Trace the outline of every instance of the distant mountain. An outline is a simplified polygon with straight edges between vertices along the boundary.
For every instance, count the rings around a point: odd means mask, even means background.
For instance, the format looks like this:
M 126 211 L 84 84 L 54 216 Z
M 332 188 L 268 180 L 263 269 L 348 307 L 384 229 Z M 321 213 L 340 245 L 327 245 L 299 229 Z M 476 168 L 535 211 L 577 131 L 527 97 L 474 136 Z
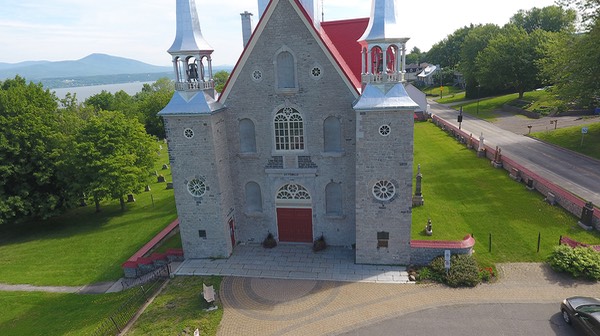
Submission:
M 8 78 L 12 78 L 18 75 L 32 81 L 37 81 L 47 78 L 63 78 L 125 74 L 154 73 L 172 71 L 172 67 L 166 66 L 156 66 L 130 59 L 102 54 L 92 54 L 81 59 L 72 61 L 58 61 L 54 62 L 46 61 L 32 61 L 13 64 L 4 63 L 0 63 L 0 80 Z
M 26 62 L 14 63 L 4 63 L 0 62 L 0 70 L 11 69 L 23 67 L 40 64 L 51 63 L 48 61 L 24 61 Z

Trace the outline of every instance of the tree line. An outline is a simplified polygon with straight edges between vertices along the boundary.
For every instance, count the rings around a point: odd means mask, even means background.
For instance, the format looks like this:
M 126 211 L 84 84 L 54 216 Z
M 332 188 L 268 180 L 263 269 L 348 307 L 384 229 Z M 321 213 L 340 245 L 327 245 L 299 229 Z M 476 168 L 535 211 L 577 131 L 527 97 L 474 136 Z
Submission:
M 172 83 L 167 79 L 162 79 L 151 85 L 146 84 L 138 94 L 131 96 L 122 91 L 112 94 L 104 91 L 87 99 L 84 103 L 77 102 L 76 96 L 69 94 L 62 100 L 40 84 L 27 83 L 25 78 L 17 77 L 0 82 L 0 195 L 0 224 L 17 221 L 26 218 L 47 218 L 79 205 L 82 201 L 93 201 L 99 211 L 101 201 L 107 199 L 118 199 L 124 208 L 124 194 L 140 192 L 147 184 L 159 149 L 158 138 L 165 137 L 162 122 L 156 115 L 169 101 L 173 93 Z
M 407 62 L 425 62 L 441 65 L 444 83 L 451 83 L 454 71 L 463 75 L 467 98 L 517 92 L 521 99 L 524 92 L 543 87 L 547 87 L 568 105 L 583 108 L 592 108 L 600 106 L 600 41 L 600 0 L 558 0 L 558 5 L 519 11 L 511 17 L 508 23 L 501 27 L 494 24 L 469 25 L 457 30 L 438 43 L 434 44 L 428 52 L 422 52 L 416 47 L 407 57 Z

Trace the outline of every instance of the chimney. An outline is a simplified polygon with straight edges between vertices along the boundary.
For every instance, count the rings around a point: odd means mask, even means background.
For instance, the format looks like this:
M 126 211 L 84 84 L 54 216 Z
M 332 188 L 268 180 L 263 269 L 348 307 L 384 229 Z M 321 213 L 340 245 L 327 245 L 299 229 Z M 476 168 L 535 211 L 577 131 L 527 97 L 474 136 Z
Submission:
M 247 11 L 244 11 L 246 12 L 240 14 L 241 16 L 242 26 L 243 44 L 244 48 L 246 47 L 248 43 L 252 33 L 252 18 L 253 14 Z

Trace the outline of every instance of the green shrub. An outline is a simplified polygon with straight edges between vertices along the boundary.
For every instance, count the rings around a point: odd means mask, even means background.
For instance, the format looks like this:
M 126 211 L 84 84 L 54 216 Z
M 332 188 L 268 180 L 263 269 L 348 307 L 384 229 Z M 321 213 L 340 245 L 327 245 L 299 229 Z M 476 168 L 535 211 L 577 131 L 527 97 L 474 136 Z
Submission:
M 548 262 L 555 271 L 568 273 L 577 278 L 585 278 L 595 280 L 600 280 L 600 254 L 591 247 L 582 247 L 572 248 L 567 245 L 558 245 L 548 258 Z
M 477 262 L 471 255 L 463 254 L 457 254 L 451 256 L 451 265 L 447 279 L 447 284 L 452 287 L 475 287 L 481 281 Z
M 424 275 L 420 274 L 424 271 L 422 269 L 419 275 L 421 279 L 426 279 L 423 277 L 427 275 L 427 279 L 446 284 L 452 287 L 475 287 L 481 280 L 479 270 L 476 260 L 470 255 L 460 254 L 456 254 L 451 256 L 451 266 L 447 275 L 446 272 L 444 260 L 444 256 L 440 256 L 433 259 Z

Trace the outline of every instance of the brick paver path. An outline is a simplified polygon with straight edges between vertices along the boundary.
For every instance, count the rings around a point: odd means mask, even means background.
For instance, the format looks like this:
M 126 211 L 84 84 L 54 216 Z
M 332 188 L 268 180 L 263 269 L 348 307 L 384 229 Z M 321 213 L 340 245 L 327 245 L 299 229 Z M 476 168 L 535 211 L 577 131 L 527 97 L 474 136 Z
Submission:
M 221 287 L 220 297 L 225 310 L 218 335 L 334 335 L 391 318 L 438 306 L 475 303 L 557 303 L 557 308 L 563 298 L 575 295 L 599 296 L 600 284 L 596 282 L 576 281 L 554 273 L 547 265 L 537 263 L 499 264 L 500 281 L 471 288 L 455 289 L 436 284 L 384 284 L 361 282 L 346 282 L 226 277 Z

